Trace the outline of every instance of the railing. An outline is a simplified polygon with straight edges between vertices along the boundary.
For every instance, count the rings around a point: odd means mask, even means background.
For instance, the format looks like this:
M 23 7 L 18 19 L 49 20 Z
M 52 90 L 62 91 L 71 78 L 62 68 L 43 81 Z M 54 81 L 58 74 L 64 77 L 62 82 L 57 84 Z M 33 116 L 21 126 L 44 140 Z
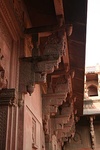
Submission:
M 85 72 L 86 73 L 96 73 L 100 72 L 100 65 L 96 64 L 98 65 L 94 66 L 86 67 Z

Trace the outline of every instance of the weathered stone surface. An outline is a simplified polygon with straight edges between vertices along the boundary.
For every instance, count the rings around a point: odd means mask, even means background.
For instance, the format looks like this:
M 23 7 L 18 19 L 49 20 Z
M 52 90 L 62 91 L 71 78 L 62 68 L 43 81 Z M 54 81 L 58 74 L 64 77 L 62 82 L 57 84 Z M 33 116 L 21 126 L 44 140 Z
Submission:
M 35 72 L 41 72 L 41 75 L 43 73 L 47 73 L 48 74 L 53 72 L 54 71 L 54 67 L 58 68 L 59 62 L 60 64 L 60 59 L 56 60 L 46 61 L 37 62 L 37 64 L 35 66 Z
M 35 83 L 41 84 L 42 83 L 46 83 L 47 79 L 46 76 L 47 78 L 47 73 L 35 73 Z
M 66 98 L 69 91 L 68 88 L 68 82 L 66 81 L 62 82 L 62 80 L 60 81 L 59 79 L 55 85 L 55 86 L 54 90 L 53 87 L 48 88 L 47 90 L 47 94 L 43 94 L 43 112 L 44 114 L 48 112 L 49 114 L 50 108 L 48 108 L 52 106 L 57 108 L 58 106 L 62 105 L 63 102 L 66 101 Z M 47 110 L 49 111 L 46 111 Z
M 0 106 L 0 150 L 4 150 L 6 146 L 6 139 L 7 125 L 7 117 L 8 107 L 6 106 Z
M 49 55 L 53 57 L 58 56 L 62 56 L 66 54 L 66 46 L 67 48 L 66 44 L 67 46 L 66 41 L 66 37 L 64 32 L 57 32 L 59 33 L 55 33 L 49 36 L 47 42 L 45 46 L 44 55 Z
M 0 105 L 15 105 L 17 103 L 15 97 L 15 89 L 3 89 L 1 90 L 0 91 Z

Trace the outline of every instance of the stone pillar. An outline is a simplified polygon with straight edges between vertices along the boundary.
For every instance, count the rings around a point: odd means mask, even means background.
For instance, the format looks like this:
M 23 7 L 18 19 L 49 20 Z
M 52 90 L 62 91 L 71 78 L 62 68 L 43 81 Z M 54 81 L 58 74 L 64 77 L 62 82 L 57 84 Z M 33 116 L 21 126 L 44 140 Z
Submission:
M 46 135 L 45 136 L 45 146 L 46 150 L 52 150 L 52 143 L 50 137 L 50 135 L 48 134 Z
M 100 96 L 100 73 L 98 73 L 98 96 Z
M 91 146 L 92 150 L 95 150 L 95 134 L 93 122 L 94 117 L 92 116 L 90 116 L 90 130 L 91 142 Z
M 24 139 L 23 141 L 24 137 L 24 107 L 22 106 L 21 105 L 18 109 L 18 121 L 17 134 L 17 150 L 23 150 L 24 148 Z

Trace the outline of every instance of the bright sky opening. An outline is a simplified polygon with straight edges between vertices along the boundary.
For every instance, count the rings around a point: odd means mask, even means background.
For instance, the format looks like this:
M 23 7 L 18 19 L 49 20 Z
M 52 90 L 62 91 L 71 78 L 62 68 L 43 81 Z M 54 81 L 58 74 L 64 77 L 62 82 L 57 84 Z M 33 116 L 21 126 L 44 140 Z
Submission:
M 88 4 L 87 19 L 87 30 L 86 45 L 86 67 L 89 66 L 95 66 L 97 63 L 100 64 L 100 0 L 88 0 Z

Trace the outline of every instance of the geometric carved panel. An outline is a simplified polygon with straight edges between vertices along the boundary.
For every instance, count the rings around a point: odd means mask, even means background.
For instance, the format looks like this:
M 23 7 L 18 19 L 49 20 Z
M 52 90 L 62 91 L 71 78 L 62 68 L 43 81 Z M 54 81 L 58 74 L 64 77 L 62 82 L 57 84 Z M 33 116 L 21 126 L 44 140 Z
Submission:
M 0 106 L 0 150 L 5 150 L 6 142 L 6 138 L 7 124 L 7 117 L 8 107 L 6 106 Z

